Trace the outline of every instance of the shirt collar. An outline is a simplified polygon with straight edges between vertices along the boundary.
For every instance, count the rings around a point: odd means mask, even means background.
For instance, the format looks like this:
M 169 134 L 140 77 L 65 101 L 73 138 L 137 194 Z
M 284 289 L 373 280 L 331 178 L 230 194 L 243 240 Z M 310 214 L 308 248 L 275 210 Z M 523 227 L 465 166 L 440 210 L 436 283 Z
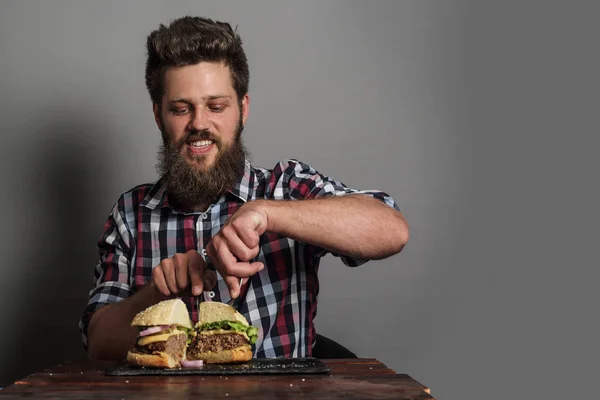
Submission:
M 248 159 L 245 159 L 244 164 L 244 171 L 243 175 L 232 187 L 226 194 L 219 199 L 217 203 L 225 201 L 225 197 L 230 194 L 238 198 L 244 202 L 246 202 L 252 199 L 252 190 L 255 180 L 255 174 Z M 166 186 L 162 177 L 152 187 L 140 204 L 140 206 L 148 208 L 152 210 L 159 208 L 170 207 L 166 190 Z
M 240 180 L 237 181 L 234 186 L 227 192 L 239 198 L 244 202 L 246 202 L 252 199 L 252 195 L 255 178 L 255 174 L 253 169 L 248 159 L 245 159 L 244 173 Z

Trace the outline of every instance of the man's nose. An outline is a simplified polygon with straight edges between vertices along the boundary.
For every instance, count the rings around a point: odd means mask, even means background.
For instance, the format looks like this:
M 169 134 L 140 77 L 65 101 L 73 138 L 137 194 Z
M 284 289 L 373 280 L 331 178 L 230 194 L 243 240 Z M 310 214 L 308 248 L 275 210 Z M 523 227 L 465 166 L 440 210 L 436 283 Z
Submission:
M 192 117 L 189 127 L 190 129 L 198 131 L 209 130 L 210 126 L 210 121 L 208 117 L 208 113 L 202 110 L 193 110 Z

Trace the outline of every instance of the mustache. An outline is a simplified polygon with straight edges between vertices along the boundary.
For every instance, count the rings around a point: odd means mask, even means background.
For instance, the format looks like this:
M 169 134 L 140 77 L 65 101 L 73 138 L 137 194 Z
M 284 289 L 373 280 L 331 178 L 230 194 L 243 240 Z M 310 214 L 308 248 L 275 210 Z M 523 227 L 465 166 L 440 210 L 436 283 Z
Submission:
M 199 131 L 195 130 L 193 131 L 189 131 L 177 144 L 177 149 L 180 150 L 187 143 L 202 140 L 210 140 L 214 142 L 220 148 L 221 143 L 220 138 L 213 136 L 209 130 L 203 130 Z

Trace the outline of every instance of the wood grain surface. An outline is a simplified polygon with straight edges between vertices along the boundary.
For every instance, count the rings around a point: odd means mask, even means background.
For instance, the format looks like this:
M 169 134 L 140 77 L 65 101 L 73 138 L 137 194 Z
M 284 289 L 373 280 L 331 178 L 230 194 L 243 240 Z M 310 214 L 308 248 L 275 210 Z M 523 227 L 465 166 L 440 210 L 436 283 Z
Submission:
M 93 362 L 87 360 L 68 362 L 32 374 L 15 382 L 0 392 L 0 399 L 18 398 L 103 399 L 163 399 L 167 398 L 188 399 L 210 399 L 214 398 L 241 399 L 386 399 L 412 400 L 421 399 L 433 399 L 428 388 L 406 374 L 399 374 L 375 359 L 346 359 L 322 360 L 331 370 L 329 374 L 302 375 L 246 375 L 224 376 L 217 375 L 145 376 L 108 376 L 105 372 L 116 364 Z

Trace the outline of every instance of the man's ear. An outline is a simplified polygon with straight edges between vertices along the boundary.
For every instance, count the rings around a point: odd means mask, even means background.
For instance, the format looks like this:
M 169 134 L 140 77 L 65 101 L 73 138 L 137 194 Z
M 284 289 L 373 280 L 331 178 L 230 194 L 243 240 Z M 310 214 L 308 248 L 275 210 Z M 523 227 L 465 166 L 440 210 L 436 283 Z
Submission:
M 249 111 L 249 100 L 250 102 L 249 96 L 247 93 L 242 100 L 242 107 L 241 111 L 242 115 L 242 121 L 243 125 L 246 125 L 246 121 L 248 117 Z
M 155 103 L 153 103 L 153 111 L 155 119 L 155 121 L 160 131 L 161 130 L 162 131 L 163 130 L 160 105 Z

